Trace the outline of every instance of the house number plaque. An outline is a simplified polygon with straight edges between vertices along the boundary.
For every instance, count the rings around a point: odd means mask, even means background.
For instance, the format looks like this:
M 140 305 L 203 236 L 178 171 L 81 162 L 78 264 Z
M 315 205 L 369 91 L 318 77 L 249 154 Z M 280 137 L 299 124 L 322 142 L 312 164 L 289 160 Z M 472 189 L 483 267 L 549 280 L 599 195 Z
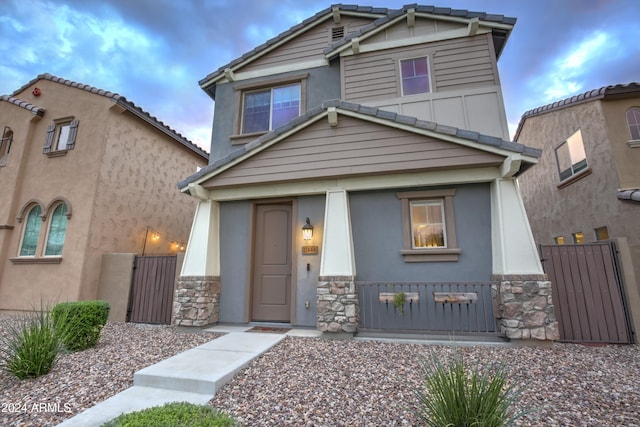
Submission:
M 302 255 L 318 255 L 318 246 L 302 246 Z

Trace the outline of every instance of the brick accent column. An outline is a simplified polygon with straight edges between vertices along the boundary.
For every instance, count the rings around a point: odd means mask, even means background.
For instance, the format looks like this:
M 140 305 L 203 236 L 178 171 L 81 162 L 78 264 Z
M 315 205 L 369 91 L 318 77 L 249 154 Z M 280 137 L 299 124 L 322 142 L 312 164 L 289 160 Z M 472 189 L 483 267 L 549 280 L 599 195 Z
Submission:
M 217 323 L 219 319 L 220 281 L 220 276 L 180 276 L 177 282 L 174 293 L 174 298 L 172 316 L 172 324 L 186 326 L 204 326 Z
M 317 294 L 317 329 L 324 332 L 341 333 L 339 332 L 353 333 L 357 332 L 359 323 L 359 309 L 357 289 L 354 276 L 320 276 L 318 279 Z
M 529 340 L 544 340 L 551 341 L 559 339 L 559 332 L 558 323 L 555 318 L 554 308 L 552 298 L 552 285 L 545 274 L 541 275 L 493 275 L 491 279 L 500 283 L 492 286 L 492 295 L 495 306 L 495 313 L 500 331 L 510 339 Z

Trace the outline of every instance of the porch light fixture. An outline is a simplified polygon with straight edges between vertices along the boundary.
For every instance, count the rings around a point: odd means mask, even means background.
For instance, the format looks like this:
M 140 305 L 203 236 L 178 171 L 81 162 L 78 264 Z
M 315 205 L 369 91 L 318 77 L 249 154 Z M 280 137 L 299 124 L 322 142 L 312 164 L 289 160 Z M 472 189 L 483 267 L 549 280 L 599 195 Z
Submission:
M 302 227 L 303 237 L 304 240 L 311 240 L 311 239 L 313 235 L 313 227 L 310 223 L 310 221 L 308 217 L 306 219 L 306 224 Z

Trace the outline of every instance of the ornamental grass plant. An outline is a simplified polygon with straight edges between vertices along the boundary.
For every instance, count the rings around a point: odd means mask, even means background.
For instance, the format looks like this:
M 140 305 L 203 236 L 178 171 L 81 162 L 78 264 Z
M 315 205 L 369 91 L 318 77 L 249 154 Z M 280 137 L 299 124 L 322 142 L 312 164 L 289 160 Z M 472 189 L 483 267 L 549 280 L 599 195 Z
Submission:
M 523 390 L 515 387 L 515 384 L 509 384 L 507 371 L 504 364 L 492 365 L 483 370 L 478 365 L 468 370 L 461 354 L 454 348 L 454 354 L 449 360 L 444 362 L 432 351 L 431 358 L 421 363 L 424 379 L 423 388 L 416 391 L 419 401 L 416 413 L 426 425 L 434 427 L 496 427 L 509 425 L 525 412 L 515 412 L 513 405 Z
M 19 319 L 12 319 L 6 323 L 6 333 L 0 336 L 0 368 L 21 379 L 37 377 L 49 373 L 53 366 L 58 355 L 64 351 L 64 338 L 66 333 L 64 328 L 57 327 L 48 310 L 41 307 L 39 311 L 34 310 L 32 314 Z

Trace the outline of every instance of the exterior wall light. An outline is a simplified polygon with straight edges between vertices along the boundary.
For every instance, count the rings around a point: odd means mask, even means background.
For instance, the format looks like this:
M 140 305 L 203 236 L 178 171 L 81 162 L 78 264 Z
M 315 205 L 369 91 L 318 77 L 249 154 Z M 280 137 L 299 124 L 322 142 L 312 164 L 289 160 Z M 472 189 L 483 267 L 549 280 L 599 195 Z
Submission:
M 313 235 L 313 227 L 310 223 L 310 221 L 308 217 L 306 219 L 306 224 L 302 227 L 303 237 L 304 240 L 311 240 L 311 239 Z

